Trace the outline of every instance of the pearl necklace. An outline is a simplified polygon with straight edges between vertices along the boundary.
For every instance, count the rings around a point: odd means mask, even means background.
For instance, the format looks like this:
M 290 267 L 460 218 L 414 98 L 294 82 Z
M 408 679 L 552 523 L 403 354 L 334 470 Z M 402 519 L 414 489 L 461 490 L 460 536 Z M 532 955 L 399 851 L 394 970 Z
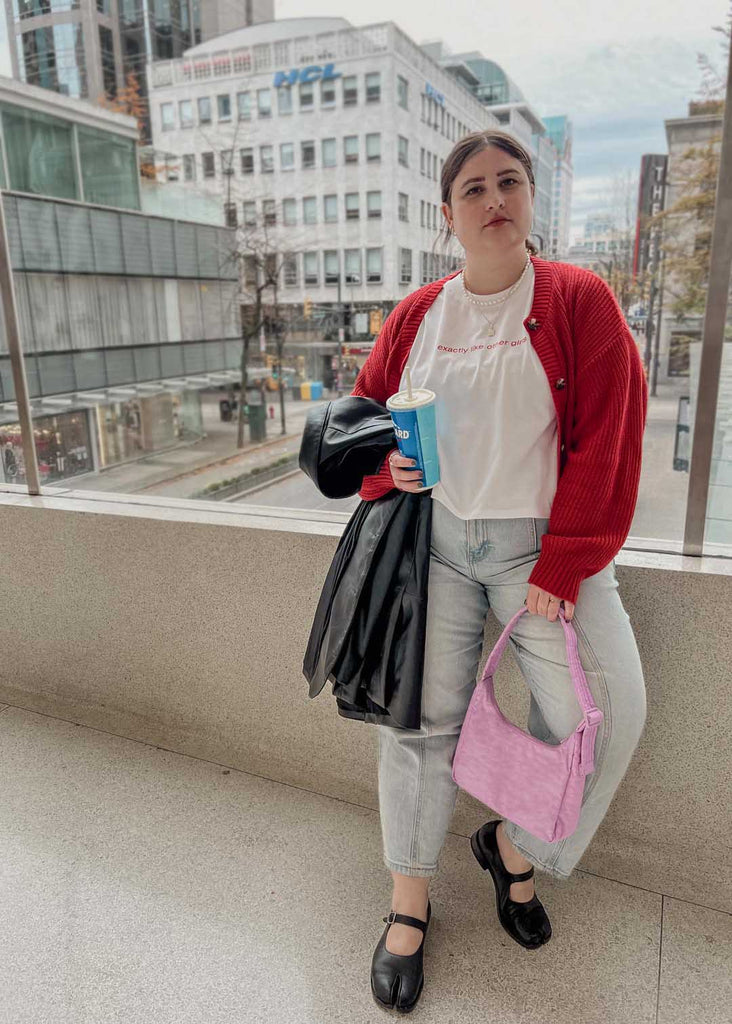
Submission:
M 491 336 L 495 335 L 495 313 L 493 319 L 488 318 L 481 307 L 488 306 L 502 306 L 515 292 L 520 286 L 531 264 L 530 257 L 528 254 L 522 273 L 519 278 L 502 299 L 480 300 L 476 298 L 467 290 L 465 282 L 464 269 L 460 274 L 464 296 L 470 303 L 478 307 L 488 326 L 487 330 L 487 334 Z

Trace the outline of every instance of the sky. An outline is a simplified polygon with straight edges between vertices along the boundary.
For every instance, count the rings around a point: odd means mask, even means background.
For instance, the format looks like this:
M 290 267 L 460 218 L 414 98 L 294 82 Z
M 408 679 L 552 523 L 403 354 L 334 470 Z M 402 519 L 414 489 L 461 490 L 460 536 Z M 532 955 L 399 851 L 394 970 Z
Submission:
M 701 75 L 696 56 L 704 52 L 726 78 L 721 37 L 712 27 L 725 24 L 732 0 L 513 0 L 509 2 L 458 0 L 430 5 L 421 0 L 369 0 L 368 5 L 347 0 L 275 0 L 275 18 L 340 16 L 357 26 L 392 20 L 418 44 L 441 39 L 453 53 L 476 50 L 502 66 L 540 116 L 567 114 L 573 123 L 573 188 L 571 242 L 582 233 L 587 214 L 606 212 L 616 206 L 619 179 L 637 181 L 642 153 L 667 152 L 664 119 L 686 116 L 690 99 L 700 98 Z M 0 74 L 10 74 L 4 18 L 0 17 Z M 227 0 L 239 8 L 243 0 Z

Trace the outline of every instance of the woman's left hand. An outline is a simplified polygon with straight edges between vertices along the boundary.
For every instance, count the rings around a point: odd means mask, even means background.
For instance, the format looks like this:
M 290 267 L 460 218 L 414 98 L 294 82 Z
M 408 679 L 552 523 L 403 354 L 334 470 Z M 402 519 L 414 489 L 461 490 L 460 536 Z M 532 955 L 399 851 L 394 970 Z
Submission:
M 560 603 L 564 604 L 565 619 L 569 621 L 573 616 L 575 605 L 570 602 L 563 600 L 532 584 L 528 584 L 528 597 L 525 602 L 531 614 L 538 614 L 546 617 L 550 621 L 557 620 Z

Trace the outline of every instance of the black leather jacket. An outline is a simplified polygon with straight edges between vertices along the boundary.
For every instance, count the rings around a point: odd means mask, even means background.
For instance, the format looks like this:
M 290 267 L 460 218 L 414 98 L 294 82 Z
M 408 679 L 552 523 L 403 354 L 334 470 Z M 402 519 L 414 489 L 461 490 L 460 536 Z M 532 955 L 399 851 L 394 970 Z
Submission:
M 324 584 L 315 615 L 303 664 L 311 698 L 317 696 L 330 680 L 340 716 L 399 728 L 420 729 L 432 505 L 431 496 L 393 490 L 378 500 L 360 503 L 344 530 Z M 372 399 L 348 396 L 309 411 L 302 439 L 299 464 L 325 496 L 338 498 L 358 493 L 364 476 L 377 473 L 395 442 L 391 418 L 385 407 Z

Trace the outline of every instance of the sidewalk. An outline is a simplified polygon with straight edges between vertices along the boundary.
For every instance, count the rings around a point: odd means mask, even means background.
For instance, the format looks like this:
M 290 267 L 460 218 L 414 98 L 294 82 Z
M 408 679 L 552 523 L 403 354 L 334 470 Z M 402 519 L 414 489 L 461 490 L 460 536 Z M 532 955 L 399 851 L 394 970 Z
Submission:
M 323 404 L 331 398 L 313 402 L 285 400 L 286 435 L 281 435 L 279 395 L 268 396 L 267 405 L 275 407 L 275 419 L 267 419 L 267 441 L 251 443 L 247 424 L 244 435 L 246 446 L 240 450 L 236 448 L 237 422 L 221 422 L 218 403 L 224 392 L 214 391 L 201 394 L 203 426 L 206 436 L 193 444 L 184 444 L 131 463 L 62 482 L 73 489 L 131 494 L 143 493 L 178 498 L 190 498 L 209 484 L 244 473 L 257 466 L 268 465 L 284 455 L 297 454 L 308 410 Z

